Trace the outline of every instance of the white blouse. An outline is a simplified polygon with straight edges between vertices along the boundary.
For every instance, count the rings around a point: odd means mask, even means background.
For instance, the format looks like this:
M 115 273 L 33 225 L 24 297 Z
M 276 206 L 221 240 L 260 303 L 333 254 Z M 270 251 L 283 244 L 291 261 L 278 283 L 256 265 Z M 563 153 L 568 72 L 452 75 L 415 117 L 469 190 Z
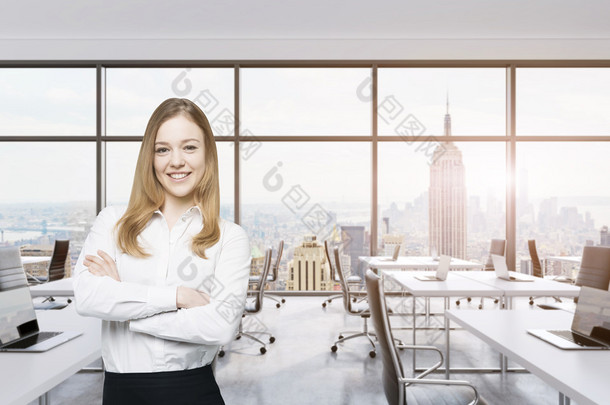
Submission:
M 188 210 L 176 223 L 171 232 L 161 212 L 157 210 L 139 237 L 140 244 L 152 255 L 145 258 L 137 258 L 121 252 L 117 247 L 115 225 L 125 211 L 125 207 L 106 207 L 98 216 L 85 242 L 74 271 L 74 288 L 76 309 L 80 315 L 102 318 L 102 356 L 107 371 L 120 373 L 174 371 L 196 368 L 210 364 L 220 345 L 226 344 L 233 339 L 244 309 L 251 259 L 248 237 L 241 227 L 231 222 L 220 220 L 221 239 L 206 251 L 207 261 L 196 255 L 190 249 L 191 238 L 203 228 L 202 217 L 197 206 Z M 99 248 L 116 260 L 120 282 L 106 276 L 94 276 L 83 264 L 84 255 L 96 255 Z M 176 309 L 176 290 L 180 285 L 203 291 L 210 295 L 210 304 L 187 309 Z

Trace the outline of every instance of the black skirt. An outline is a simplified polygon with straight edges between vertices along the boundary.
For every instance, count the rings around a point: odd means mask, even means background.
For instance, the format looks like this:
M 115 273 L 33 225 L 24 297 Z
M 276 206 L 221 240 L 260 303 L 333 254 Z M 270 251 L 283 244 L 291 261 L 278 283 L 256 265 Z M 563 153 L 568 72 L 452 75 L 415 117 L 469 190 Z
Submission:
M 213 374 L 211 366 L 207 365 L 203 367 L 189 370 L 146 373 L 120 373 L 104 372 L 103 405 L 163 405 L 167 404 L 174 405 L 225 405 Z

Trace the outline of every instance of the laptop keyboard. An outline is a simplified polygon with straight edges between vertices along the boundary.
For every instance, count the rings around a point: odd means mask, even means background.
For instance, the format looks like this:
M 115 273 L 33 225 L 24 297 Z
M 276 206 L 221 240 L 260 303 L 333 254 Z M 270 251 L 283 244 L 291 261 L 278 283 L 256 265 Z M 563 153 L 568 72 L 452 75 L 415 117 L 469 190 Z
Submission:
M 578 345 L 583 346 L 604 347 L 606 346 L 586 337 L 576 334 L 568 330 L 549 330 L 549 332 L 555 335 L 563 338 Z
M 26 338 L 6 346 L 3 348 L 10 349 L 21 349 L 30 347 L 36 344 L 58 335 L 63 332 L 40 332 L 35 335 Z

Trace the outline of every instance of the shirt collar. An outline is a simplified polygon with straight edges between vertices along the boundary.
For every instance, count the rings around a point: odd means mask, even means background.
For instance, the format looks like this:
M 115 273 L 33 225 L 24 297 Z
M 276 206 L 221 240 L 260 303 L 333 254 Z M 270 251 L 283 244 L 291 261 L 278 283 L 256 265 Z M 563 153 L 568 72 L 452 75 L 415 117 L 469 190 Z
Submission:
M 195 215 L 198 213 L 202 218 L 203 216 L 200 207 L 197 205 L 190 207 L 184 214 L 182 214 L 181 218 L 187 218 L 191 216 Z M 163 215 L 161 211 L 159 209 L 155 210 L 153 214 L 156 214 Z

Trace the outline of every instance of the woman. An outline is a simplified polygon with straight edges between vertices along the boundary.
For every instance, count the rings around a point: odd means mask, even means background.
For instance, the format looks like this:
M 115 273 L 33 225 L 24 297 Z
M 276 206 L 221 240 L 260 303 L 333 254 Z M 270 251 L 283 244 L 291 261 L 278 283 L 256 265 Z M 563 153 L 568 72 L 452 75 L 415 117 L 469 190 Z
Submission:
M 102 355 L 105 367 L 103 404 L 224 404 L 210 366 L 219 346 L 233 340 L 244 308 L 250 265 L 249 240 L 241 227 L 219 218 L 219 187 L 217 153 L 212 131 L 204 113 L 190 100 L 173 98 L 165 101 L 154 111 L 147 126 L 139 153 L 130 200 L 126 208 L 107 207 L 98 216 L 86 240 L 75 269 L 74 284 L 76 307 L 80 315 L 102 318 Z

